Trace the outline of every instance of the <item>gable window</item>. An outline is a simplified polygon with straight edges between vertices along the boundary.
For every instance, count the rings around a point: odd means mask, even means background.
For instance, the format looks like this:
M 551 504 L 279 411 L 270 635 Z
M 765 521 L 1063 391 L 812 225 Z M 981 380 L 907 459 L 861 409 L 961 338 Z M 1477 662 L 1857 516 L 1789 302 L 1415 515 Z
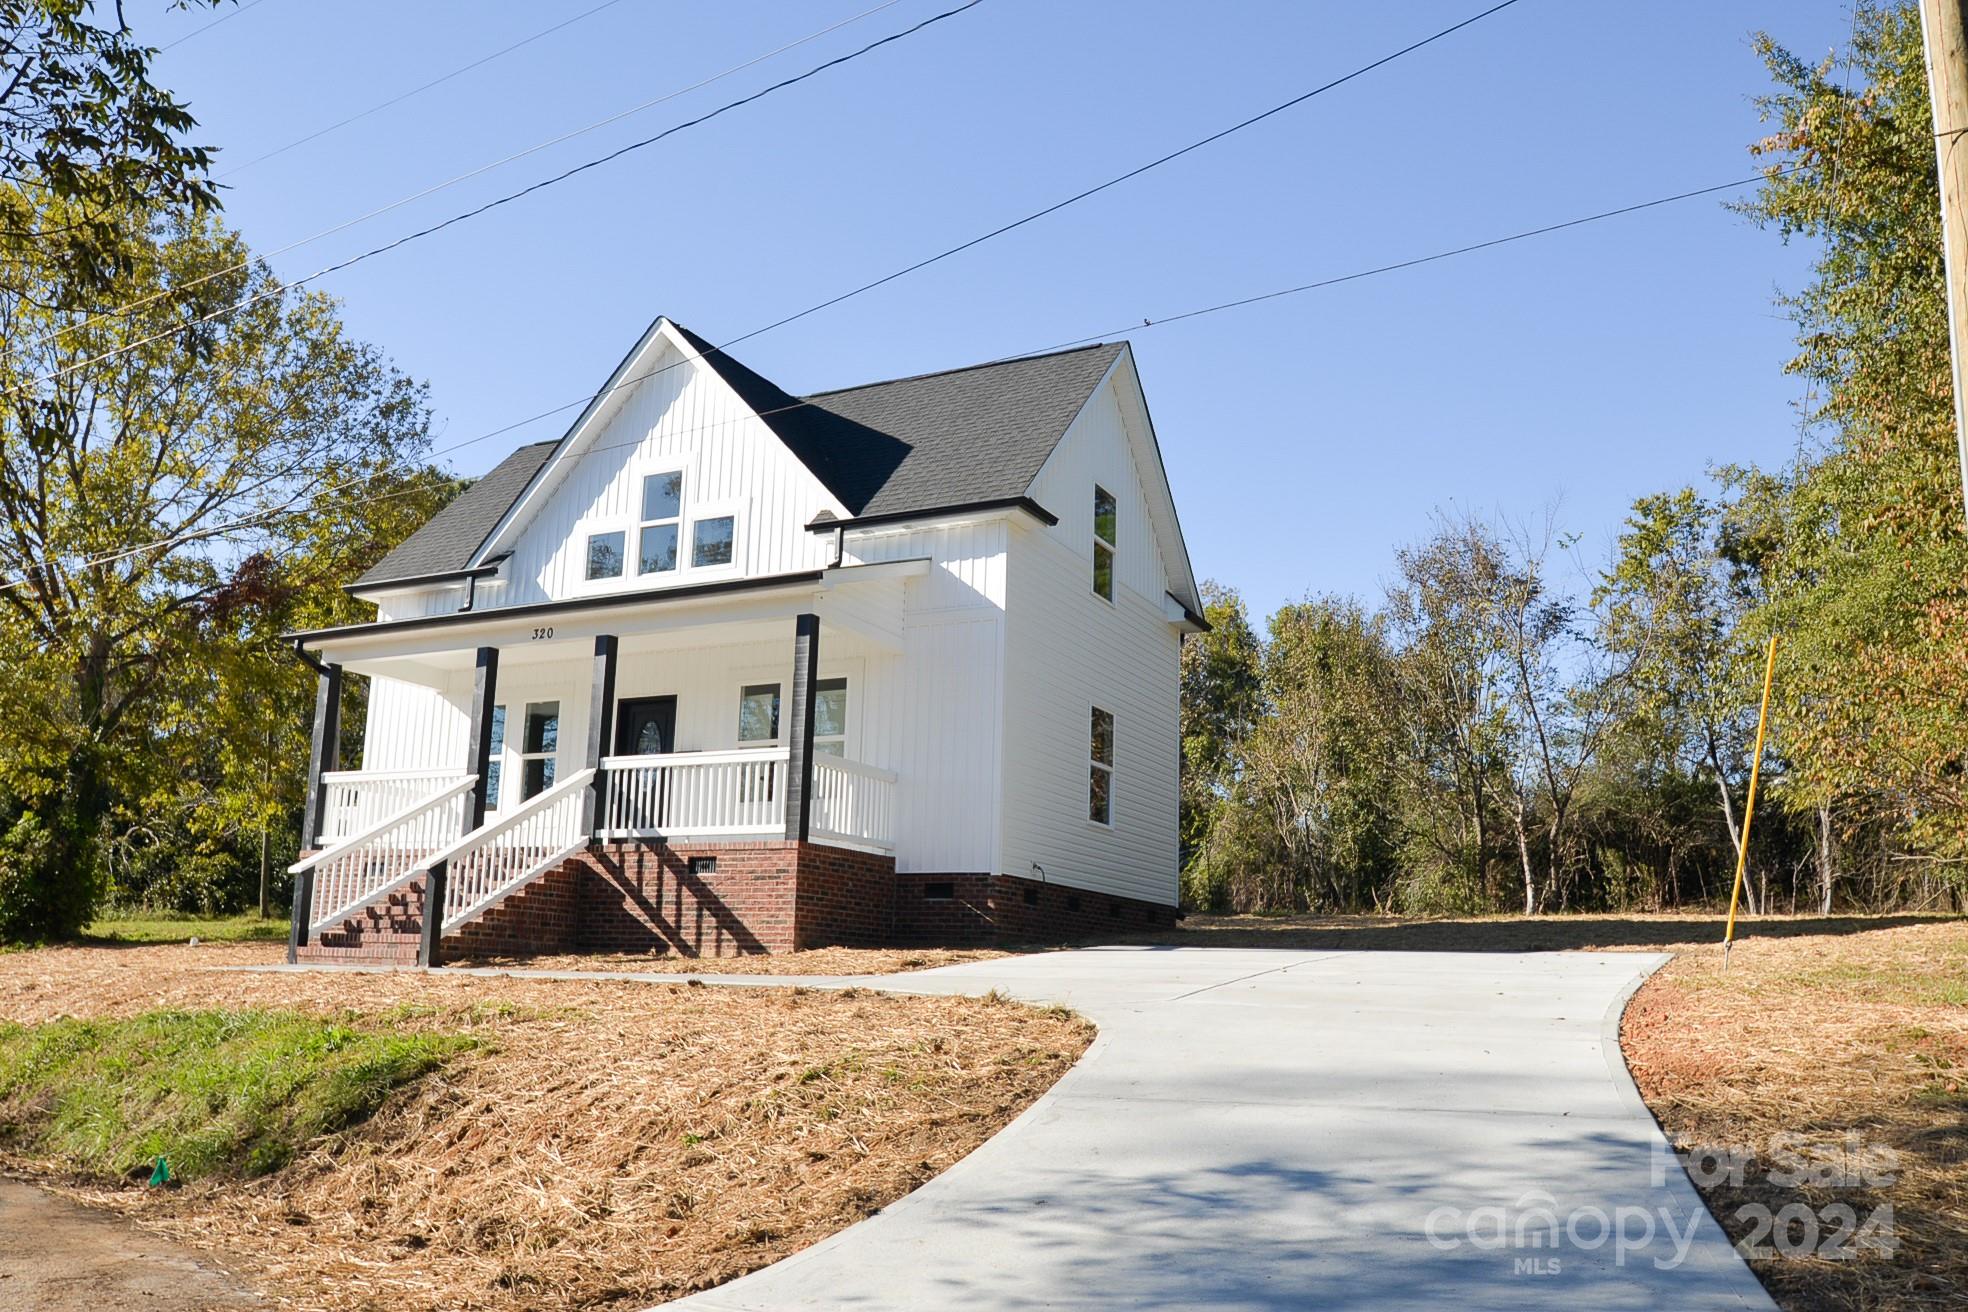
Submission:
M 1105 600 L 1112 601 L 1114 594 L 1114 563 L 1117 538 L 1117 504 L 1114 495 L 1095 484 L 1093 498 L 1093 592 Z
M 505 740 L 506 706 L 496 703 L 492 711 L 489 739 L 488 765 L 484 788 L 486 809 L 495 811 L 498 807 Z
M 779 683 L 743 685 L 740 696 L 738 737 L 741 744 L 776 742 L 779 736 L 780 688 Z
M 587 539 L 585 577 L 589 581 L 621 577 L 623 572 L 626 534 L 622 531 L 590 533 Z
M 815 685 L 814 746 L 815 752 L 836 757 L 844 757 L 847 731 L 847 680 L 843 678 L 819 679 Z
M 1110 825 L 1114 761 L 1114 715 L 1098 707 L 1092 707 L 1091 714 L 1089 781 L 1089 819 L 1096 824 Z
M 526 704 L 521 756 L 522 800 L 530 799 L 554 784 L 556 768 L 559 705 L 558 700 Z
M 682 471 L 668 471 L 643 477 L 640 522 L 638 537 L 638 574 L 673 572 L 678 566 L 684 480 Z
M 696 521 L 693 527 L 691 563 L 693 567 L 729 565 L 734 560 L 735 516 L 725 515 Z

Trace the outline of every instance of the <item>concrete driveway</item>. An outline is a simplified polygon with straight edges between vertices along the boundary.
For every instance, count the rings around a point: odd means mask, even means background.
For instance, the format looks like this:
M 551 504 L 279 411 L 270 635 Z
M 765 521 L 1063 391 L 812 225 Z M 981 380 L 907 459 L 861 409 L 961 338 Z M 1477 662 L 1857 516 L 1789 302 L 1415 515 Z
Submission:
M 1705 1211 L 1630 1083 L 1617 1049 L 1617 1018 L 1627 995 L 1663 957 L 1634 954 L 1490 954 L 1111 948 L 996 960 L 865 982 L 897 991 L 978 993 L 996 987 L 1020 999 L 1070 1004 L 1101 1027 L 1093 1048 L 1044 1099 L 963 1162 L 884 1212 L 776 1265 L 667 1308 L 699 1312 L 763 1309 L 1511 1309 L 1768 1309 L 1774 1306 Z

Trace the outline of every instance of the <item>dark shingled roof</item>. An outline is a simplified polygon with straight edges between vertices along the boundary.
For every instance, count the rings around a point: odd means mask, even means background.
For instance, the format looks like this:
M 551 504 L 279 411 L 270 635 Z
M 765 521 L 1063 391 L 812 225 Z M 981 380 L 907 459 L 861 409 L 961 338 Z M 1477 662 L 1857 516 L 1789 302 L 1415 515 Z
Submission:
M 1102 344 L 796 397 L 679 325 L 672 325 L 855 517 L 927 511 L 1022 497 L 1080 409 L 1124 348 L 1122 342 Z M 357 587 L 463 570 L 510 507 L 522 495 L 557 443 L 546 442 L 519 449 L 365 574 Z
M 461 572 L 553 452 L 558 441 L 545 441 L 520 448 L 464 491 L 357 580 L 358 588 Z

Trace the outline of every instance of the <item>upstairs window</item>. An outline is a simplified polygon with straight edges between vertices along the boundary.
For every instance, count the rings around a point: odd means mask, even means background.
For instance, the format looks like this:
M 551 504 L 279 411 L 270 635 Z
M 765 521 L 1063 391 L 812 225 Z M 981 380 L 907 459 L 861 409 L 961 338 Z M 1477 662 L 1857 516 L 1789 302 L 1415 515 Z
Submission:
M 1112 601 L 1114 594 L 1114 563 L 1117 538 L 1117 504 L 1113 494 L 1096 484 L 1093 496 L 1093 592 L 1105 600 Z
M 642 481 L 642 494 L 638 541 L 638 574 L 673 572 L 678 566 L 684 479 L 681 471 L 669 471 L 646 476 Z
M 623 572 L 626 536 L 622 530 L 592 533 L 587 537 L 585 576 L 589 581 L 622 577 Z
M 728 515 L 698 520 L 694 525 L 692 544 L 692 567 L 700 567 L 728 565 L 734 560 L 735 517 Z
M 1089 781 L 1089 820 L 1097 824 L 1110 826 L 1114 760 L 1114 715 L 1100 708 L 1092 707 L 1091 714 Z

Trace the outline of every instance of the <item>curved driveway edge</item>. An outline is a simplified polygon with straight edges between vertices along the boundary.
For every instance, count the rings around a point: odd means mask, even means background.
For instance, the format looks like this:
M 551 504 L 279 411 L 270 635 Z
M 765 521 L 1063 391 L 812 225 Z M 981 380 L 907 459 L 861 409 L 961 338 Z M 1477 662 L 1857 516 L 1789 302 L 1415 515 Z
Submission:
M 1774 1306 L 1706 1211 L 1633 1086 L 1617 1047 L 1623 1003 L 1664 956 L 1626 953 L 1495 954 L 1112 948 L 989 960 L 908 975 L 832 981 L 727 977 L 716 982 L 867 986 L 900 992 L 981 993 L 995 987 L 1020 1000 L 1071 1005 L 1100 1025 L 1100 1038 L 1050 1092 L 968 1158 L 879 1214 L 760 1272 L 665 1307 L 685 1312 L 803 1309 L 1498 1309 L 1770 1309 Z

